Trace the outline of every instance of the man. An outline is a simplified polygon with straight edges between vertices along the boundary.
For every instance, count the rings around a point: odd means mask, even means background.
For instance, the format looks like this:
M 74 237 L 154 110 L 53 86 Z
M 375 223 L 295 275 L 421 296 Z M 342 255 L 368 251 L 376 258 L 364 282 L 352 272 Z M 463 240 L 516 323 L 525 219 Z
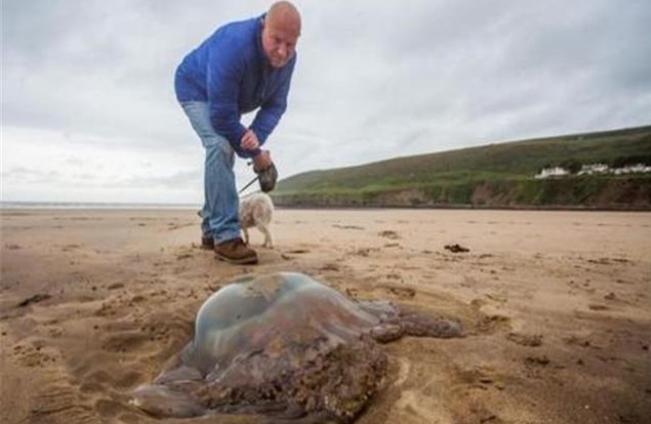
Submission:
M 221 27 L 198 47 L 186 56 L 176 71 L 175 86 L 177 98 L 202 142 L 206 152 L 204 182 L 205 201 L 202 211 L 202 247 L 213 248 L 219 259 L 238 264 L 257 264 L 257 253 L 242 242 L 238 217 L 238 197 L 233 169 L 234 153 L 243 158 L 252 158 L 256 171 L 267 169 L 273 164 L 269 152 L 261 148 L 278 123 L 286 108 L 291 79 L 296 60 L 295 47 L 301 31 L 301 18 L 296 8 L 290 2 L 282 1 L 273 4 L 266 14 L 252 19 L 231 23 Z M 259 108 L 250 128 L 245 128 L 240 122 L 241 115 Z

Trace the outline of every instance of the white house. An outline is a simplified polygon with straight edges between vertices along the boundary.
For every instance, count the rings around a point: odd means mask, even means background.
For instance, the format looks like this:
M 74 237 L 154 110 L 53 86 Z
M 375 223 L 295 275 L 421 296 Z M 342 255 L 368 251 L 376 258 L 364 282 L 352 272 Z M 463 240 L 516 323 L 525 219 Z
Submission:
M 561 167 L 556 166 L 558 167 L 546 168 L 542 169 L 539 174 L 535 174 L 534 178 L 539 179 L 543 179 L 551 177 L 559 177 L 569 175 L 569 171 Z

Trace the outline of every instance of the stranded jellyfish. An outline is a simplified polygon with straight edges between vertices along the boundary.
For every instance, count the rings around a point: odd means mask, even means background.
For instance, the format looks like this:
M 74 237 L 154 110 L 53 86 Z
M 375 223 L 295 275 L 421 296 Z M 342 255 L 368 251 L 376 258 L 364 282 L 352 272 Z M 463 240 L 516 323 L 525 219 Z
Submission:
M 152 384 L 139 387 L 133 394 L 133 404 L 155 416 L 188 417 L 213 413 L 248 413 L 288 419 L 308 416 L 344 422 L 352 421 L 379 388 L 387 369 L 387 357 L 378 342 L 385 343 L 407 335 L 426 337 L 459 337 L 462 332 L 459 322 L 435 318 L 405 309 L 387 301 L 354 301 L 302 273 L 278 273 L 257 277 L 248 277 L 233 281 L 209 297 L 198 311 L 195 322 L 194 338 Z

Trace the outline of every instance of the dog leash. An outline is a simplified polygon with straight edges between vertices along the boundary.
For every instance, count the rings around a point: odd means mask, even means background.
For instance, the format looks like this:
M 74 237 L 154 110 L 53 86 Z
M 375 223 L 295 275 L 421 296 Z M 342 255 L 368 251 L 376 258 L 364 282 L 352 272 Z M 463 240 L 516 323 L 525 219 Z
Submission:
M 259 177 L 257 174 L 256 177 L 255 177 L 238 192 L 238 194 L 241 194 L 256 181 L 260 178 Z
M 238 192 L 238 196 L 240 194 L 255 182 L 259 177 L 257 176 L 253 179 Z M 203 217 L 202 212 L 200 209 L 198 212 L 197 210 L 197 214 L 199 217 Z

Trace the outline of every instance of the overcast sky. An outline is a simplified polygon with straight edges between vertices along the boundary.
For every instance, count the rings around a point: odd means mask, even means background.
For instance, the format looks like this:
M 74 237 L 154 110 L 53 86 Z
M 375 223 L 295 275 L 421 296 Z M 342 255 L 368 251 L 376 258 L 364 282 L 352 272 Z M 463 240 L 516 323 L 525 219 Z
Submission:
M 303 17 L 303 32 L 298 45 L 298 60 L 285 116 L 267 142 L 282 178 L 304 171 L 360 164 L 383 159 L 533 137 L 651 124 L 651 3 L 647 0 L 547 0 L 535 1 L 407 0 L 400 2 L 363 0 L 295 1 Z M 271 1 L 165 0 L 2 0 L 2 200 L 197 203 L 202 201 L 203 150 L 173 94 L 173 74 L 182 57 L 223 23 L 257 16 L 267 9 Z M 252 178 L 252 173 L 240 159 L 235 169 L 240 187 Z

